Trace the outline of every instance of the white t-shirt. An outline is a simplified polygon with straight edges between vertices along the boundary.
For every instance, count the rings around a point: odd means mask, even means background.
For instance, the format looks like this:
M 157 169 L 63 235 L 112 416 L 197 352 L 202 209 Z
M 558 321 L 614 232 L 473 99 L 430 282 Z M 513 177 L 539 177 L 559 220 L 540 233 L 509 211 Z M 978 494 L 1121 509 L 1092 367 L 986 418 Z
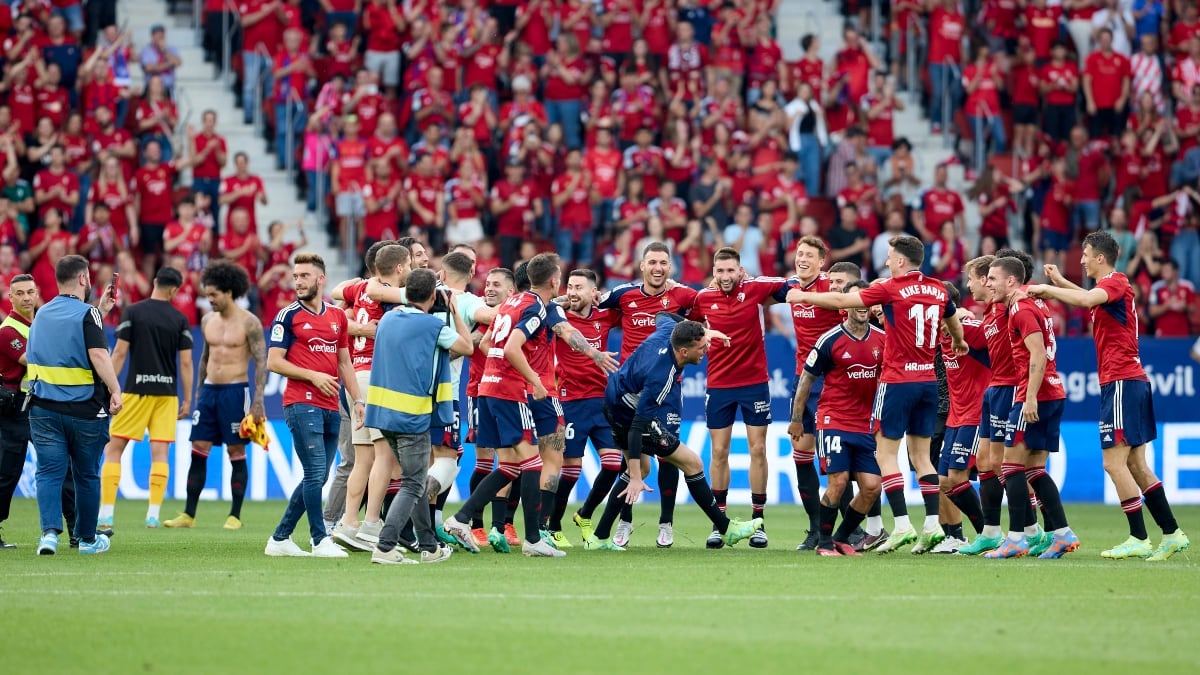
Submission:
M 762 276 L 759 252 L 763 239 L 763 234 L 757 227 L 752 226 L 747 229 L 739 251 L 741 258 L 741 265 L 744 269 L 747 276 Z M 727 226 L 724 231 L 723 236 L 727 245 L 731 245 L 742 237 L 742 226 L 735 223 Z
M 486 306 L 485 300 L 474 294 L 469 292 L 455 293 L 455 300 L 458 316 L 466 326 L 469 331 L 474 329 L 476 324 L 474 317 L 478 310 Z M 464 359 L 456 355 L 450 363 L 453 389 L 456 402 L 458 400 L 460 380 Z M 451 330 L 457 335 L 454 322 L 443 312 L 433 314 L 446 322 Z M 443 290 L 448 288 L 439 284 L 438 289 Z

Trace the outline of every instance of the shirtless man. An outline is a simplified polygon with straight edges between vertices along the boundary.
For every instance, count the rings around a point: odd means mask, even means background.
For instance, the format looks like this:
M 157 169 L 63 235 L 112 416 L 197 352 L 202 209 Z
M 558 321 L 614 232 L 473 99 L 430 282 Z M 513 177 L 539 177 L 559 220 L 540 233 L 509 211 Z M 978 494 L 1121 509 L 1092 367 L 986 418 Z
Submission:
M 199 385 L 196 409 L 193 414 L 191 435 L 192 459 L 187 476 L 185 513 L 162 524 L 168 528 L 193 528 L 198 502 L 207 480 L 207 461 L 213 444 L 224 444 L 232 467 L 230 483 L 232 498 L 231 512 L 223 527 L 233 530 L 242 528 L 240 514 L 248 478 L 245 444 L 239 433 L 241 421 L 248 412 L 261 424 L 265 421 L 263 398 L 268 371 L 266 364 L 266 348 L 262 325 L 255 315 L 239 307 L 235 302 L 249 290 L 249 277 L 243 268 L 231 261 L 219 260 L 210 264 L 201 275 L 202 288 L 213 309 L 201 322 L 204 343 L 196 380 Z M 254 363 L 255 377 L 253 397 L 250 392 L 248 365 L 252 359 Z

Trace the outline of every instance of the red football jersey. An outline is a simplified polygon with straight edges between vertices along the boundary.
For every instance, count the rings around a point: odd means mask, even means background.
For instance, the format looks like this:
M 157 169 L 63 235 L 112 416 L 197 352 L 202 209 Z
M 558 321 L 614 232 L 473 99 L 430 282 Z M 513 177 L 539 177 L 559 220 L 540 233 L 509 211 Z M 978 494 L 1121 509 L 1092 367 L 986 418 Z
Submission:
M 940 326 L 943 318 L 955 314 L 956 308 L 946 292 L 942 282 L 914 270 L 904 275 L 884 280 L 860 291 L 861 298 L 869 306 L 878 304 L 883 306 L 887 328 L 886 333 L 888 356 L 881 379 L 885 383 L 924 382 L 937 380 L 933 364 L 938 347 Z
M 343 311 L 322 302 L 321 311 L 316 313 L 309 310 L 298 302 L 293 302 L 278 313 L 272 326 L 268 346 L 272 348 L 283 348 L 287 350 L 286 360 L 298 367 L 338 377 L 339 350 L 348 348 L 347 317 Z M 338 394 L 326 395 L 307 381 L 289 379 L 283 396 L 283 406 L 301 403 L 328 410 L 338 410 Z
M 804 369 L 812 375 L 825 378 L 818 404 L 816 422 L 817 429 L 864 433 L 871 433 L 870 422 L 885 349 L 885 335 L 883 330 L 871 325 L 862 339 L 855 338 L 840 325 L 821 335 L 804 362 Z
M 953 351 L 951 337 L 943 333 L 941 340 L 942 357 L 945 366 L 950 405 L 946 427 L 977 426 L 981 420 L 983 394 L 990 384 L 991 374 L 987 340 L 984 333 L 983 325 L 980 321 L 967 319 L 961 322 L 965 339 L 970 349 L 966 355 L 959 356 Z
M 369 282 L 364 280 L 346 287 L 342 291 L 348 317 L 357 323 L 364 324 L 374 321 L 379 321 L 383 316 L 384 310 L 382 305 L 374 301 L 365 294 Z M 350 350 L 352 362 L 356 371 L 370 371 L 373 358 L 374 339 L 363 336 L 353 338 L 350 342 Z
M 805 360 L 816 344 L 818 338 L 841 323 L 841 312 L 837 310 L 829 310 L 806 304 L 791 304 L 791 310 L 797 346 L 796 355 L 796 374 L 799 375 L 803 372 Z M 782 295 L 786 296 L 786 291 L 795 288 L 808 292 L 830 292 L 830 279 L 823 271 L 807 285 L 802 286 L 797 277 L 792 277 Z M 784 301 L 777 296 L 777 300 Z
M 590 358 L 574 350 L 562 340 L 556 340 L 555 345 L 556 367 L 559 384 L 558 397 L 563 401 L 604 398 L 607 381 L 607 374 L 595 365 Z M 593 307 L 587 316 L 581 316 L 570 312 L 566 314 L 567 321 L 581 333 L 591 347 L 597 350 L 605 350 L 608 340 L 609 333 L 619 320 L 620 314 L 615 311 Z
M 555 361 L 556 346 L 559 341 L 555 339 L 556 335 L 552 330 L 556 325 L 567 322 L 566 315 L 561 306 L 554 302 L 550 302 L 546 306 L 545 330 L 538 336 L 527 341 L 534 347 L 532 354 L 528 358 L 530 365 L 538 375 L 541 382 L 551 397 L 555 396 L 557 391 Z M 532 395 L 532 387 L 528 391 Z
M 1040 333 L 1046 352 L 1046 363 L 1042 384 L 1037 395 L 1037 401 L 1063 400 L 1066 396 L 1061 377 L 1057 373 L 1055 360 L 1056 350 L 1056 342 L 1053 329 L 1053 322 L 1047 310 L 1032 299 L 1022 298 L 1009 306 L 1008 324 L 1014 363 L 1018 378 L 1015 402 L 1025 402 L 1027 393 L 1030 358 L 1030 351 L 1024 341 L 1027 336 Z
M 787 286 L 787 281 L 777 277 L 749 277 L 738 283 L 728 295 L 715 285 L 698 291 L 691 314 L 694 321 L 707 322 L 710 329 L 719 331 L 731 338 L 729 347 L 720 341 L 714 341 L 709 348 L 708 387 L 712 389 L 734 388 L 762 384 L 768 381 L 762 306 L 765 301 Z
M 527 291 L 512 296 L 501 305 L 498 313 L 491 325 L 491 347 L 488 352 L 485 368 L 479 385 L 478 395 L 511 401 L 524 402 L 528 400 L 528 382 L 509 362 L 504 353 L 504 348 L 513 331 L 518 330 L 525 334 L 526 341 L 522 348 L 525 358 L 530 361 L 537 347 L 535 340 L 546 331 L 547 309 L 540 297 Z
M 1148 379 L 1140 360 L 1138 341 L 1139 332 L 1137 308 L 1134 303 L 1133 288 L 1125 274 L 1113 272 L 1098 281 L 1095 287 L 1106 292 L 1108 301 L 1092 309 L 1093 336 L 1096 346 L 1099 381 L 1101 385 L 1121 380 L 1144 380 Z
M 1016 386 L 1018 382 L 1015 365 L 1013 361 L 1011 342 L 1008 333 L 1008 307 L 1002 303 L 994 303 L 989 305 L 982 322 L 991 366 L 991 375 L 990 386 Z
M 655 316 L 660 312 L 668 312 L 686 316 L 691 311 L 697 296 L 697 291 L 683 286 L 675 286 L 655 295 L 646 293 L 643 282 L 631 282 L 617 287 L 603 296 L 598 305 L 600 309 L 612 310 L 619 319 L 622 332 L 622 342 L 620 356 L 622 362 L 655 331 Z

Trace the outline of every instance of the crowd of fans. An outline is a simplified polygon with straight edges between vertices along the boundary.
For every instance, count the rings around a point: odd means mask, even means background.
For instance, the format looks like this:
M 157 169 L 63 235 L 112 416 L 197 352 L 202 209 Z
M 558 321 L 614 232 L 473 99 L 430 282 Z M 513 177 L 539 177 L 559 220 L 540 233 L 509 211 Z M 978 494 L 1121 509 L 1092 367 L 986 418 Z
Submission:
M 827 238 L 833 260 L 859 263 L 870 276 L 885 274 L 886 240 L 901 231 L 927 242 L 926 273 L 958 282 L 966 259 L 1020 241 L 1079 278 L 1077 242 L 1090 228 L 1112 229 L 1145 304 L 1144 331 L 1164 335 L 1189 334 L 1200 319 L 1192 287 L 1200 278 L 1200 74 L 1200 26 L 1194 2 L 1091 0 L 879 3 L 884 49 L 868 43 L 873 12 L 865 0 L 842 2 L 848 22 L 833 60 L 822 60 L 821 35 L 804 35 L 800 60 L 785 61 L 773 32 L 778 0 L 332 0 L 318 4 L 292 0 L 207 0 L 205 7 L 205 57 L 221 69 L 225 26 L 239 27 L 231 63 L 245 123 L 261 114 L 276 167 L 294 169 L 300 194 L 333 243 L 361 252 L 375 241 L 413 235 L 435 253 L 457 243 L 475 245 L 483 270 L 555 249 L 570 266 L 594 266 L 610 285 L 637 277 L 641 249 L 652 241 L 670 247 L 681 283 L 705 285 L 716 246 L 735 246 L 750 274 L 787 274 L 793 240 L 810 233 Z M 256 211 L 268 198 L 245 153 L 230 156 L 213 111 L 204 112 L 198 128 L 181 129 L 172 94 L 179 58 L 158 26 L 140 50 L 110 22 L 90 40 L 59 8 L 41 5 L 11 17 L 0 111 L 4 188 L 0 198 L 0 283 L 28 269 L 51 294 L 53 261 L 70 251 L 92 259 L 99 287 L 116 271 L 125 302 L 143 298 L 155 267 L 170 264 L 186 273 L 178 304 L 194 322 L 205 308 L 194 281 L 212 255 L 238 260 L 254 278 L 253 306 L 267 317 L 290 297 L 286 262 L 304 238 L 304 223 L 258 225 Z M 908 99 L 897 87 L 918 87 L 934 133 L 955 134 L 973 186 L 964 193 L 951 189 L 947 164 L 926 168 L 893 124 Z M 1086 334 L 1088 317 L 1062 311 L 1062 334 Z M 968 232 L 965 206 L 972 200 L 979 207 L 980 229 Z M 907 50 L 918 53 L 918 81 L 906 82 Z M 965 150 L 975 136 L 986 141 L 983 156 Z M 184 168 L 191 168 L 191 190 L 177 187 Z M 145 89 L 131 86 L 135 66 L 145 75 Z M 954 119 L 941 119 L 945 99 Z

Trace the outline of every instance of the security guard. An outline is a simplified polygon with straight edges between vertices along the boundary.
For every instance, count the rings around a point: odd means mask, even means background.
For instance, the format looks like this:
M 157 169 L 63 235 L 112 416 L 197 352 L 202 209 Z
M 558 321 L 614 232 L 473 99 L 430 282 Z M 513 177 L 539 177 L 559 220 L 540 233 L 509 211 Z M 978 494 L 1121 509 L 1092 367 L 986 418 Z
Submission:
M 23 470 L 29 439 L 29 428 L 26 402 L 28 387 L 26 379 L 25 352 L 29 331 L 38 300 L 38 291 L 32 276 L 24 274 L 12 278 L 9 290 L 13 311 L 0 325 L 0 523 L 7 520 L 10 512 L 11 500 Z M 5 542 L 0 537 L 0 549 L 15 549 L 15 544 Z
M 83 554 L 102 553 L 110 548 L 109 538 L 96 532 L 100 493 L 99 473 L 103 450 L 108 438 L 109 416 L 121 409 L 121 392 L 109 354 L 102 318 L 115 305 L 115 287 L 111 284 L 96 308 L 86 302 L 91 289 L 88 259 L 72 254 L 59 260 L 55 267 L 59 294 L 39 310 L 31 326 L 26 357 L 32 396 L 29 415 L 31 436 L 38 458 L 36 484 L 42 534 L 37 551 L 39 555 L 55 555 L 62 529 L 60 492 L 69 461 L 73 465 L 77 512 L 74 532 L 80 539 L 79 551 Z
M 406 282 L 407 304 L 385 314 L 377 326 L 374 363 L 367 395 L 366 425 L 382 432 L 401 468 L 401 487 L 388 512 L 371 562 L 382 564 L 400 564 L 418 562 L 404 557 L 397 545 L 401 530 L 411 516 L 421 549 L 421 562 L 440 562 L 450 556 L 450 549 L 437 543 L 424 499 L 431 452 L 430 426 L 450 426 L 454 419 L 453 396 L 449 363 L 452 354 L 469 356 L 473 350 L 473 343 L 448 291 L 437 289 L 436 277 L 428 270 L 419 269 L 410 273 Z M 436 303 L 447 305 L 454 327 L 430 312 Z

